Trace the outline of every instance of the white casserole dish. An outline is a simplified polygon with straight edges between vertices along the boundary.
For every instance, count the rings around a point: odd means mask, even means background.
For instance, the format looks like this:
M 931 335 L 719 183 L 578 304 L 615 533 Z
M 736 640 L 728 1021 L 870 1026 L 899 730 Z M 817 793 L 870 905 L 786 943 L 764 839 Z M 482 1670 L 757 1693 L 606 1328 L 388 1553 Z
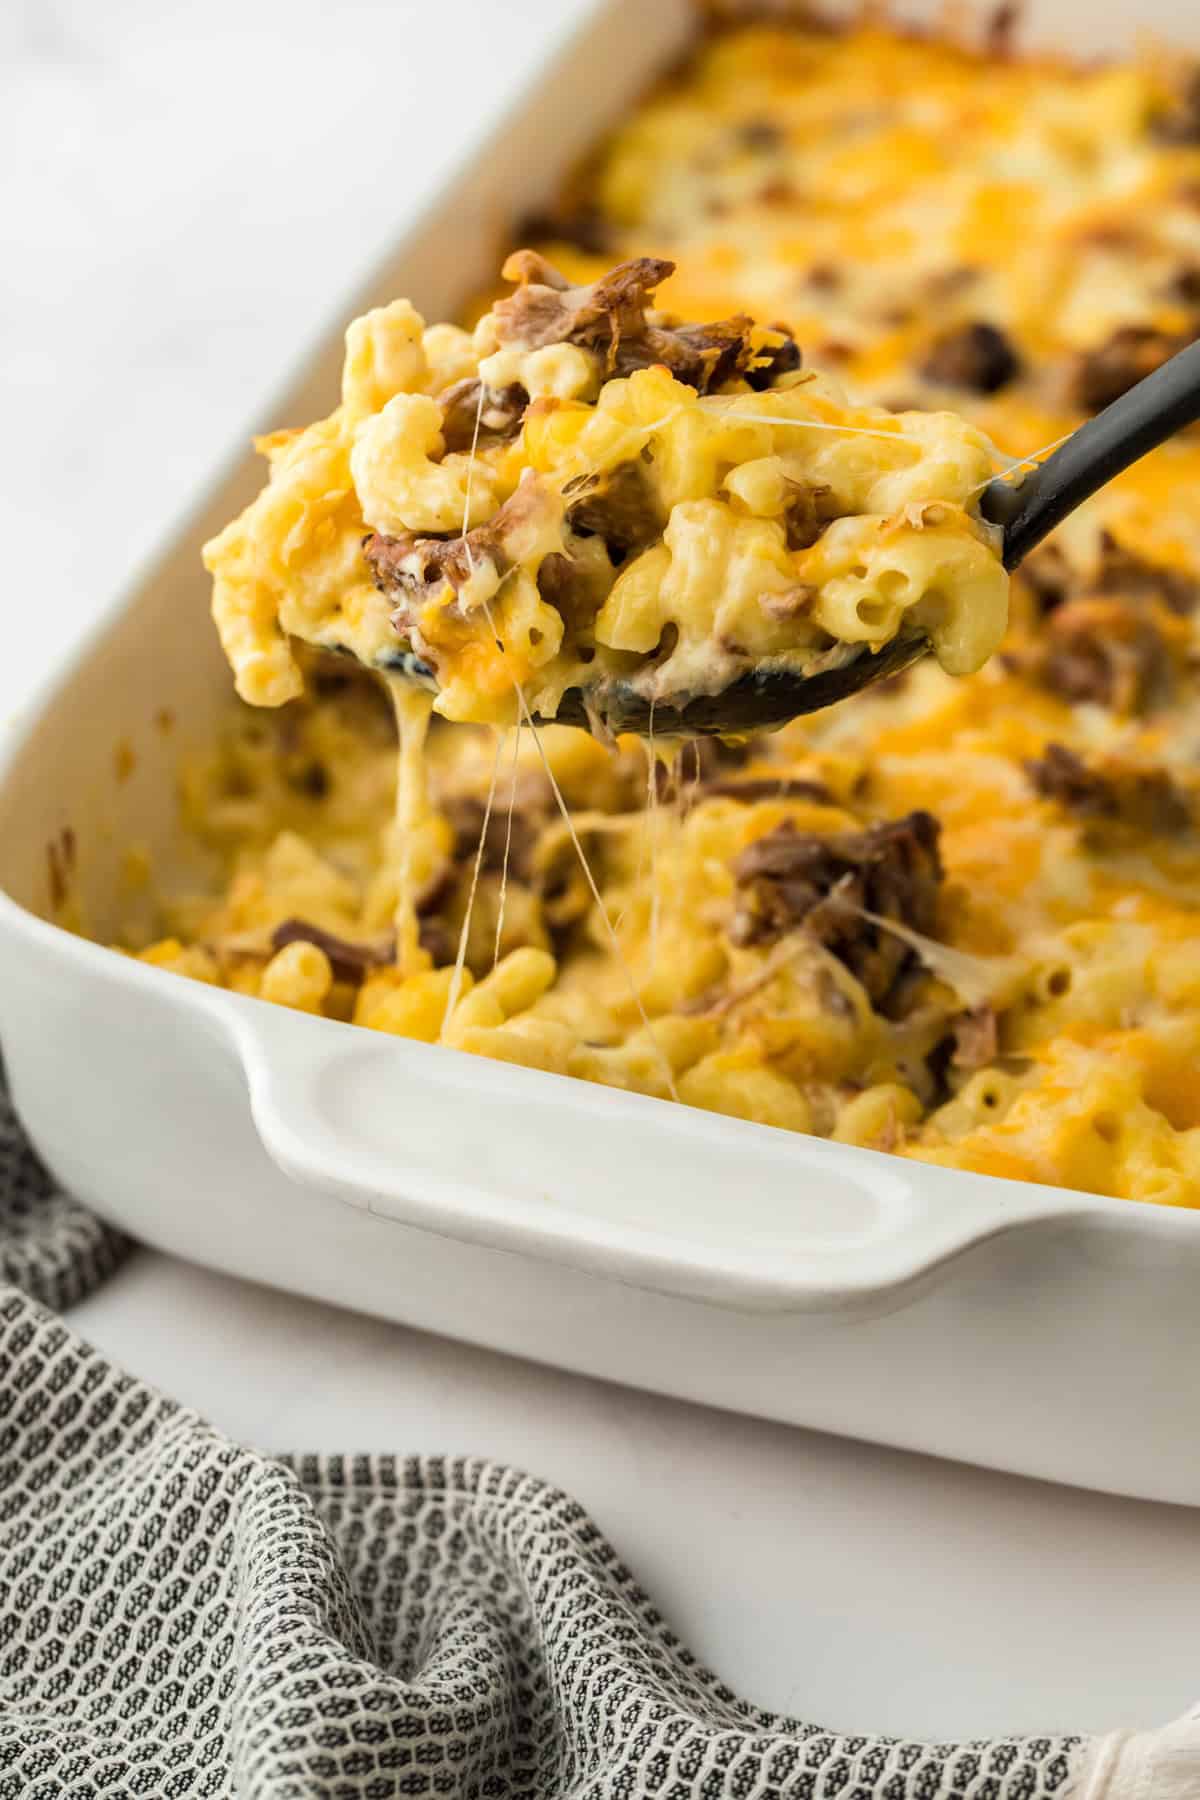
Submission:
M 744 1411 L 1128 1494 L 1200 1503 L 1200 1453 L 1192 1432 L 1200 1357 L 1200 1216 L 924 1167 L 298 1015 L 156 972 L 48 924 L 48 845 L 74 832 L 80 892 L 100 934 L 116 922 L 123 846 L 149 841 L 160 869 L 187 852 L 176 838 L 174 773 L 180 751 L 209 734 L 232 689 L 211 625 L 198 545 L 256 490 L 259 466 L 241 450 L 232 474 L 0 748 L 0 1028 L 16 1103 L 48 1165 L 81 1198 L 146 1242 L 237 1274 L 565 1366 Z M 544 199 L 564 169 L 688 33 L 688 5 L 600 4 L 586 30 L 337 323 L 304 377 L 257 422 L 264 427 L 326 410 L 336 389 L 344 317 L 396 294 L 410 294 L 429 317 L 448 316 L 488 271 L 504 221 Z M 1039 36 L 1096 45 L 1096 21 L 1062 1 L 1035 8 Z M 118 783 L 112 753 L 122 739 L 134 750 L 134 774 Z M 176 720 L 168 737 L 153 721 L 165 706 Z

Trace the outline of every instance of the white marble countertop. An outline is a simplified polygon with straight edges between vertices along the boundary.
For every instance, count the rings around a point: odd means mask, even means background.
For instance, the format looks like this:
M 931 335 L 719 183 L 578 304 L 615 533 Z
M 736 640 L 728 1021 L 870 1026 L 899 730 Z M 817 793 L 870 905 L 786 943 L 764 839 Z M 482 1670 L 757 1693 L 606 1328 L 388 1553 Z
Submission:
M 5 397 L 0 445 L 0 523 L 8 559 L 0 707 L 7 711 L 85 626 L 228 449 L 230 437 L 454 157 L 457 119 L 490 109 L 583 7 L 583 0 L 340 0 L 211 0 L 201 9 L 179 0 L 16 0 L 0 10 L 0 153 L 10 177 L 0 212 L 0 352 Z M 1199 1691 L 1200 1515 L 1049 1487 L 718 1414 L 543 1369 L 283 1296 L 142 1253 L 73 1316 L 75 1325 L 112 1355 L 244 1440 L 269 1448 L 471 1451 L 517 1462 L 572 1490 L 590 1509 L 674 1624 L 729 1681 L 761 1702 L 844 1727 L 939 1734 L 1156 1722 L 1181 1710 Z M 457 68 L 455 107 L 440 77 L 451 54 Z

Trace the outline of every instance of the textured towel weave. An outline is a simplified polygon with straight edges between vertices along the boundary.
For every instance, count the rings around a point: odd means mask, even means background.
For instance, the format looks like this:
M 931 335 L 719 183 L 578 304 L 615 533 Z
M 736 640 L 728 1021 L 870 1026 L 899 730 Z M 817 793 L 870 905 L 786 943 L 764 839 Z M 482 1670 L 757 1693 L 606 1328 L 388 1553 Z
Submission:
M 36 1158 L 10 1105 L 0 1067 L 0 1282 L 10 1283 L 55 1309 L 64 1309 L 78 1302 L 103 1281 L 128 1251 L 128 1241 L 61 1190 Z
M 622 1800 L 1012 1800 L 1125 1795 L 1111 1774 L 1131 1751 L 1064 1735 L 939 1745 L 836 1733 L 761 1712 L 729 1691 L 675 1640 L 582 1510 L 566 1496 L 512 1470 L 478 1461 L 379 1457 L 272 1459 L 232 1444 L 188 1411 L 113 1367 L 25 1293 L 0 1290 L 0 1800 L 223 1796 L 260 1800 L 390 1800 L 394 1796 L 611 1797 Z M 54 1189 L 11 1119 L 0 1114 L 0 1229 L 5 1270 L 56 1302 L 77 1297 L 118 1260 L 123 1243 Z

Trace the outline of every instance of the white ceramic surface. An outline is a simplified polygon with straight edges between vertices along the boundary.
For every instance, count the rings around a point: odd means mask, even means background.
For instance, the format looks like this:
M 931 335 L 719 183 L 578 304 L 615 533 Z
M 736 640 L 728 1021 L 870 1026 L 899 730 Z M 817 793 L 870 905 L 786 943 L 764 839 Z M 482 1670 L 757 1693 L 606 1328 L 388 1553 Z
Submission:
M 0 792 L 0 956 L 5 1044 L 17 1101 L 48 1161 L 84 1197 L 146 1239 L 216 1266 L 573 1367 L 763 1414 L 1102 1487 L 1184 1501 L 1200 1500 L 1200 1459 L 1180 1424 L 1200 1346 L 1200 1216 L 960 1176 L 302 1018 L 148 971 L 44 924 L 48 840 L 69 825 L 79 846 L 81 890 L 98 931 L 114 918 L 123 844 L 144 838 L 168 865 L 183 849 L 173 838 L 172 754 L 209 731 L 229 687 L 208 620 L 196 545 L 259 477 L 246 457 L 8 742 Z M 530 204 L 674 44 L 685 9 L 618 3 L 594 9 L 579 38 L 366 288 L 366 298 L 409 291 L 433 314 L 445 311 L 484 273 L 504 214 Z M 268 420 L 306 416 L 333 391 L 341 323 Z M 162 1182 L 204 1178 L 216 1198 L 204 1212 L 161 1206 Z M 259 1198 L 251 1216 L 222 1203 L 250 1180 Z M 114 752 L 123 741 L 135 751 L 135 775 L 119 783 Z M 168 744 L 152 721 L 165 702 L 178 720 Z
M 508 1358 L 245 1283 L 145 1251 L 72 1316 L 75 1326 L 117 1358 L 243 1440 L 271 1448 L 473 1451 L 512 1460 L 568 1487 L 590 1508 L 676 1626 L 736 1686 L 762 1701 L 837 1725 L 936 1735 L 1161 1722 L 1200 1692 L 1194 1625 L 1200 1606 L 1200 1515 L 1021 1480 L 697 1408 Z M 0 510 L 7 554 L 0 712 L 7 712 L 97 617 L 107 596 L 186 503 L 246 415 L 342 301 L 345 269 L 363 269 L 453 153 L 434 72 L 453 42 L 470 118 L 501 102 L 547 40 L 581 13 L 581 0 L 386 0 L 211 0 L 199 11 L 184 0 L 18 0 L 0 9 L 0 152 L 21 178 L 0 185 L 0 366 L 6 427 L 0 434 Z M 201 1173 L 159 1189 L 159 1207 L 205 1211 L 215 1200 Z M 251 1171 L 221 1205 L 230 1230 L 259 1203 Z M 137 1113 L 114 1122 L 111 1153 L 118 1160 Z M 348 164 L 397 173 L 384 183 L 347 177 Z

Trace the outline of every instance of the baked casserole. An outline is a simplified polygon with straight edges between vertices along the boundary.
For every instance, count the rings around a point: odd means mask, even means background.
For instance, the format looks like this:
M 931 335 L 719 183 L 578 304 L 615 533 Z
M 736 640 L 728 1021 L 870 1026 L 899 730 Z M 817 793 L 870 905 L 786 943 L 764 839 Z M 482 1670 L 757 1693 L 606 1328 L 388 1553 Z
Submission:
M 595 155 L 510 269 L 517 296 L 482 299 L 470 327 L 425 326 L 403 301 L 350 327 L 342 409 L 329 421 L 266 442 L 273 478 L 259 503 L 210 547 L 218 621 L 247 707 L 183 778 L 186 817 L 228 872 L 221 895 L 164 897 L 165 936 L 135 952 L 164 968 L 366 1026 L 955 1167 L 1169 1204 L 1200 1204 L 1200 850 L 1194 692 L 1200 574 L 1200 444 L 1188 433 L 1131 470 L 1071 520 L 1013 582 L 1011 624 L 1000 651 L 1006 584 L 970 504 L 994 470 L 1040 453 L 1200 332 L 1200 74 L 1162 55 L 1096 69 L 1015 54 L 1001 34 L 982 52 L 864 24 L 849 31 L 750 25 L 711 35 Z M 570 683 L 619 679 L 718 688 L 748 659 L 837 656 L 854 639 L 883 642 L 919 607 L 941 659 L 769 737 L 675 744 L 527 726 Z M 674 373 L 665 352 L 623 369 L 584 340 L 534 341 L 530 312 L 580 305 L 619 270 L 639 269 L 627 334 L 674 333 L 700 360 Z M 403 743 L 397 805 L 396 723 L 384 688 L 330 652 L 395 664 Z M 712 318 L 746 325 L 728 354 L 702 335 Z M 407 665 L 436 673 L 438 725 Z

